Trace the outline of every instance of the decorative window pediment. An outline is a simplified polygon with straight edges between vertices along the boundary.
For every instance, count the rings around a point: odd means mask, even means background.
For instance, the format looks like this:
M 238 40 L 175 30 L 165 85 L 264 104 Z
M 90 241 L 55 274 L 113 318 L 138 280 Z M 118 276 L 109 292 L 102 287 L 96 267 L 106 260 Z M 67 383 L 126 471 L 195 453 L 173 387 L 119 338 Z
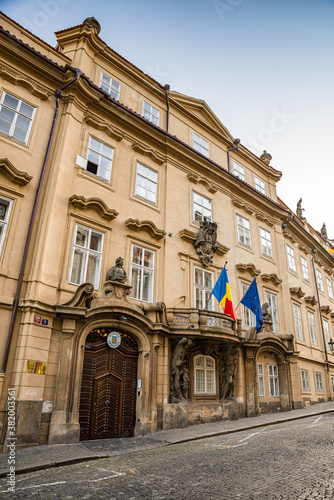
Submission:
M 204 177 L 190 173 L 188 176 L 189 181 L 195 184 L 199 183 L 204 185 L 209 192 L 213 194 L 217 192 L 217 190 L 213 185 L 212 183 L 211 183 Z
M 266 273 L 262 274 L 261 273 L 261 277 L 263 281 L 272 281 L 272 283 L 276 286 L 277 286 L 282 283 L 283 280 L 278 277 L 275 273 L 269 274 L 264 274 Z
M 109 221 L 113 220 L 117 217 L 119 213 L 114 209 L 110 209 L 105 203 L 102 199 L 96 197 L 88 198 L 87 199 L 83 196 L 73 195 L 70 199 L 71 204 L 77 208 L 86 209 L 92 208 L 96 210 L 102 217 Z
M 96 129 L 104 131 L 107 135 L 113 138 L 117 141 L 123 140 L 124 134 L 121 130 L 114 126 L 111 126 L 110 123 L 97 117 L 97 116 L 92 113 L 87 111 L 84 116 L 86 123 Z
M 137 152 L 145 156 L 147 156 L 152 159 L 151 160 L 160 165 L 164 163 L 166 159 L 165 158 L 165 157 L 152 148 L 149 147 L 139 142 L 135 142 L 132 144 L 132 148 Z
M 28 173 L 20 171 L 14 167 L 14 166 L 7 158 L 3 158 L 1 159 L 0 160 L 0 172 L 6 175 L 15 183 L 21 186 L 27 185 L 31 180 L 33 177 L 28 174 Z
M 305 301 L 311 305 L 314 306 L 317 304 L 317 301 L 315 297 L 316 296 L 310 295 L 304 298 Z
M 302 292 L 301 287 L 291 287 L 290 289 L 290 293 L 293 295 L 298 296 L 296 297 L 301 298 L 305 296 L 305 292 Z
M 331 313 L 331 309 L 329 305 L 325 305 L 321 306 L 321 309 L 322 313 L 327 314 L 325 315 L 329 315 Z
M 241 272 L 247 272 L 253 277 L 260 274 L 261 272 L 261 270 L 257 269 L 254 264 L 250 263 L 248 264 L 238 263 L 240 264 L 236 264 L 236 268 Z
M 158 240 L 159 240 L 165 237 L 167 233 L 163 230 L 162 229 L 158 229 L 157 227 L 152 221 L 148 220 L 143 220 L 141 221 L 137 219 L 130 218 L 125 221 L 125 223 L 128 228 L 136 231 L 143 230 L 147 232 L 154 238 Z

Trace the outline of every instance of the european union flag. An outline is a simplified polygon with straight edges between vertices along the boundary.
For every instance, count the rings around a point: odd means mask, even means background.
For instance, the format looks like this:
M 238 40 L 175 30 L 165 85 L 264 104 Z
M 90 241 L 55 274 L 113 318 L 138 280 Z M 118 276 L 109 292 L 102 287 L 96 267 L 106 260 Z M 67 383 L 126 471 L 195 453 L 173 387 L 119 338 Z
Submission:
M 252 311 L 256 317 L 256 328 L 259 333 L 263 325 L 263 318 L 261 305 L 256 281 L 256 277 L 254 279 L 243 298 L 242 297 L 241 303 Z

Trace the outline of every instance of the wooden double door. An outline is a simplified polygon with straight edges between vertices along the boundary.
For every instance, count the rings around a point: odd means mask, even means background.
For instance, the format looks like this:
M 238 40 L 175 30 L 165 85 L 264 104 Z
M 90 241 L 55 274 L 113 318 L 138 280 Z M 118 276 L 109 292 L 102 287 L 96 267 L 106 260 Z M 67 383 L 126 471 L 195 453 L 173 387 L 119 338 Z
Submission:
M 115 349 L 108 346 L 106 341 L 107 335 L 112 329 L 100 329 L 92 330 L 87 338 L 85 350 L 81 388 L 79 413 L 80 435 L 81 440 L 123 437 L 133 436 L 135 423 L 136 407 L 137 373 L 138 347 L 135 341 L 125 333 L 121 333 L 122 341 L 120 346 Z

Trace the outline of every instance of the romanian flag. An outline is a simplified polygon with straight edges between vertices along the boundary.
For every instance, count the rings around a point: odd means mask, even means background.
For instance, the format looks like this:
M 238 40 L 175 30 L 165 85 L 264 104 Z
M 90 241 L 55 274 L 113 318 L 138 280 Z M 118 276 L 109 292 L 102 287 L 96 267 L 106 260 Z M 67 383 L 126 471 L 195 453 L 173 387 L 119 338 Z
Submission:
M 236 321 L 236 314 L 234 310 L 230 288 L 227 273 L 225 265 L 212 291 L 213 296 L 214 295 L 221 306 L 224 307 L 224 313 L 231 316 Z

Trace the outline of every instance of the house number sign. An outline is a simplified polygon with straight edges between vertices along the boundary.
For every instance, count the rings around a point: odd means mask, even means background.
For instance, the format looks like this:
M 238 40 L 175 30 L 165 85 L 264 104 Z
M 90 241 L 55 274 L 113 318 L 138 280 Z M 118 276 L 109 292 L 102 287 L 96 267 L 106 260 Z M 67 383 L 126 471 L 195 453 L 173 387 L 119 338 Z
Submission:
M 107 337 L 107 343 L 110 348 L 118 348 L 121 343 L 121 336 L 118 332 L 114 331 L 110 333 L 109 333 Z

